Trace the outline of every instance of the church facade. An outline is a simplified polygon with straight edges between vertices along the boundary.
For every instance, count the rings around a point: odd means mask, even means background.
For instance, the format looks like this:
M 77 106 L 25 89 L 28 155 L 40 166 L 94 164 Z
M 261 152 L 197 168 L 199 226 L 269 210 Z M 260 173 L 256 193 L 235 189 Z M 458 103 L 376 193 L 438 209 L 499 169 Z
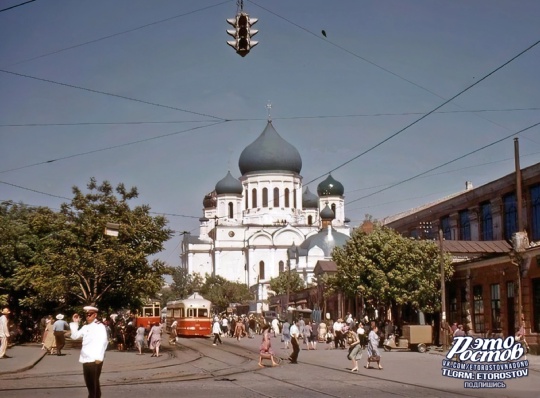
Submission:
M 303 187 L 301 174 L 302 160 L 298 150 L 279 135 L 269 120 L 264 130 L 257 139 L 243 150 L 239 159 L 240 178 L 236 178 L 229 172 L 215 185 L 215 189 L 203 198 L 203 215 L 200 219 L 199 235 L 184 234 L 182 245 L 181 266 L 191 273 L 220 276 L 231 281 L 245 283 L 256 295 L 259 309 L 267 309 L 266 301 L 269 296 L 269 281 L 285 271 L 298 272 L 306 285 L 312 284 L 317 261 L 330 259 L 332 249 L 336 246 L 342 246 L 351 234 L 344 208 L 344 186 L 330 175 L 318 185 L 316 194 Z

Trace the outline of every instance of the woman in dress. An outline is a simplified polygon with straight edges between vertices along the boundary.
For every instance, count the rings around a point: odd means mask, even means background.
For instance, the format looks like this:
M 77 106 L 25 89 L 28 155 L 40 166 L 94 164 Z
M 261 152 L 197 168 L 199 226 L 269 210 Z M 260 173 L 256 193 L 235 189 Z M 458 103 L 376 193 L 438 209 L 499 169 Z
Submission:
M 367 363 L 365 367 L 366 369 L 370 369 L 370 362 L 377 362 L 378 369 L 382 370 L 384 368 L 380 364 L 380 353 L 378 348 L 379 344 L 380 338 L 378 334 L 378 328 L 374 322 L 368 336 L 368 346 L 367 348 L 368 352 L 368 356 Z
M 148 336 L 149 346 L 149 347 L 153 352 L 152 357 L 159 357 L 159 350 L 161 342 L 161 338 L 162 330 L 160 324 L 156 322 L 151 329 Z
M 270 328 L 269 324 L 264 324 L 262 331 L 262 342 L 260 348 L 260 354 L 258 366 L 263 367 L 262 359 L 271 359 L 272 363 L 272 366 L 277 366 L 278 364 L 274 359 L 274 353 L 271 347 Z
M 358 361 L 361 357 L 361 346 L 359 338 L 357 332 L 355 332 L 353 328 L 350 328 L 345 336 L 345 339 L 349 345 L 349 351 L 347 357 L 352 361 L 352 365 L 351 372 L 358 372 Z
M 46 326 L 44 331 L 43 340 L 43 348 L 47 350 L 48 351 L 50 355 L 54 355 L 56 352 L 56 343 L 53 328 L 52 316 L 48 316 L 46 320 Z
M 282 338 L 284 345 L 284 349 L 289 349 L 290 341 L 291 343 L 290 327 L 290 323 L 286 320 L 283 325 L 282 330 Z
M 139 352 L 138 355 L 143 355 L 142 350 L 143 350 L 145 334 L 146 330 L 142 325 L 137 328 L 136 333 L 135 341 L 137 348 Z
M 325 342 L 326 340 L 326 335 L 328 330 L 327 327 L 327 326 L 323 319 L 319 324 L 318 327 L 318 341 L 321 342 Z

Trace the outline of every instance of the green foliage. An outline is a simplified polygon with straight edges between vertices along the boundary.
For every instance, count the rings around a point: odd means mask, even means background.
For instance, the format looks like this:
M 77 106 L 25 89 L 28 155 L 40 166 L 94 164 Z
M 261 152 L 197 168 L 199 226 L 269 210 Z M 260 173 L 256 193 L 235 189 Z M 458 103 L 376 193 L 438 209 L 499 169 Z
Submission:
M 195 292 L 200 292 L 204 281 L 200 274 L 189 274 L 186 268 L 175 267 L 170 270 L 173 281 L 170 288 L 172 296 L 172 298 L 168 301 L 176 299 L 183 299 L 189 296 Z
M 0 240 L 7 243 L 0 246 L 0 267 L 2 278 L 1 283 L 8 283 L 11 294 L 24 293 L 18 297 L 19 305 L 30 308 L 46 308 L 51 306 L 65 308 L 89 304 L 99 305 L 102 309 L 137 308 L 145 297 L 152 297 L 160 290 L 167 267 L 161 260 L 149 260 L 148 257 L 163 250 L 163 243 L 171 237 L 172 231 L 166 228 L 167 220 L 162 216 L 153 217 L 149 215 L 150 207 L 146 205 L 130 208 L 128 201 L 137 197 L 136 187 L 128 190 L 121 183 L 115 189 L 106 181 L 99 185 L 93 177 L 88 185 L 89 192 L 85 194 L 77 187 L 73 188 L 74 197 L 71 203 L 62 203 L 60 213 L 44 208 L 32 209 L 11 205 L 2 204 Z M 106 236 L 103 231 L 108 222 L 120 224 L 119 237 Z
M 250 300 L 252 296 L 247 285 L 237 282 L 231 282 L 220 276 L 211 276 L 206 273 L 204 283 L 201 288 L 200 293 L 207 299 L 211 301 L 215 309 L 220 312 L 225 310 L 230 303 L 242 303 Z
M 294 272 L 283 272 L 279 274 L 276 278 L 271 278 L 269 283 L 270 285 L 270 289 L 276 292 L 277 295 L 279 295 L 287 293 L 287 286 L 289 286 L 289 292 L 292 293 L 297 292 L 305 288 L 305 285 L 303 280 L 297 272 L 293 271 Z
M 340 290 L 350 297 L 361 294 L 368 305 L 402 305 L 407 304 L 416 309 L 431 313 L 440 308 L 440 257 L 438 245 L 432 241 L 417 240 L 404 237 L 392 229 L 376 225 L 372 233 L 367 234 L 358 229 L 354 231 L 351 237 L 344 247 L 334 249 L 333 258 L 339 268 L 335 277 L 329 281 L 334 289 Z M 445 278 L 450 281 L 453 271 L 450 256 L 444 255 Z

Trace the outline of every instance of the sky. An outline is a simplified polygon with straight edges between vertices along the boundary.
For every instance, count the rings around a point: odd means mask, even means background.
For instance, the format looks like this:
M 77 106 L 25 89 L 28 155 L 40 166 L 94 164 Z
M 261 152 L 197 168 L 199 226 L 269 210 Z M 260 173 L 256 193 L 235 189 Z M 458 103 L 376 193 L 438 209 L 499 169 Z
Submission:
M 197 234 L 203 199 L 228 172 L 239 178 L 239 154 L 262 133 L 270 116 L 277 133 L 298 149 L 303 161 L 301 176 L 312 192 L 329 173 L 345 187 L 345 214 L 355 228 L 369 215 L 378 220 L 464 190 L 466 180 L 477 187 L 515 171 L 513 138 L 519 138 L 521 168 L 540 162 L 540 23 L 540 2 L 520 0 L 372 0 L 301 0 L 243 1 L 243 10 L 257 20 L 257 46 L 243 59 L 227 43 L 227 18 L 233 18 L 239 9 L 236 1 L 120 0 L 109 1 L 37 0 L 2 0 L 0 4 L 0 199 L 56 209 L 71 199 L 73 185 L 84 189 L 91 178 L 138 187 L 139 195 L 132 205 L 148 204 L 156 214 L 164 214 L 175 234 L 158 256 L 172 266 L 179 265 L 181 232 Z

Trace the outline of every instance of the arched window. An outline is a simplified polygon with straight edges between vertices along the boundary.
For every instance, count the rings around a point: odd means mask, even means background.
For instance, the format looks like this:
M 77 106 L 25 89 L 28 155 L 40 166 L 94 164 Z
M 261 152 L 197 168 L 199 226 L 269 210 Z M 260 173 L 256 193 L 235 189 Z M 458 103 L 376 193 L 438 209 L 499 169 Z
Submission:
M 264 261 L 260 261 L 259 264 L 259 279 L 265 279 L 265 266 Z
M 286 208 L 289 208 L 290 206 L 290 200 L 289 196 L 290 192 L 288 188 L 286 188 L 284 192 L 284 204 Z
M 273 205 L 275 208 L 279 207 L 279 188 L 275 187 L 273 191 L 274 196 L 273 201 Z
M 294 189 L 293 192 L 293 208 L 296 209 L 297 207 L 296 189 Z
M 245 208 L 248 209 L 249 207 L 248 192 L 247 188 L 245 191 Z
M 313 217 L 314 216 L 310 215 L 308 217 L 308 225 L 311 225 L 309 226 L 313 225 Z
M 228 205 L 228 218 L 232 219 L 233 217 L 234 211 L 233 213 L 234 207 L 232 202 L 229 202 Z
M 252 208 L 257 208 L 257 191 L 254 187 L 252 190 Z
M 279 261 L 279 273 L 283 273 L 284 271 L 284 263 L 283 261 Z
M 337 205 L 333 204 L 332 203 L 331 208 L 333 212 L 335 217 L 336 217 L 337 213 L 336 215 L 336 206 Z
M 262 196 L 262 207 L 268 207 L 268 190 L 267 188 L 263 188 Z

